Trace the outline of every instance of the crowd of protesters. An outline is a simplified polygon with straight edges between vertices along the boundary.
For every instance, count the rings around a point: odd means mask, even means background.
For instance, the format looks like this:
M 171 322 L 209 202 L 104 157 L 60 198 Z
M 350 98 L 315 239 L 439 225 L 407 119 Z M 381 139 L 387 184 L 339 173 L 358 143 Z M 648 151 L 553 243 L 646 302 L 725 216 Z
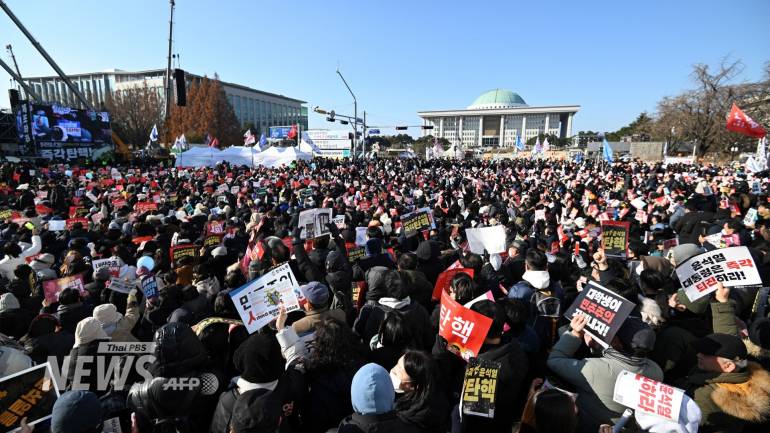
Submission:
M 253 432 L 606 432 L 626 410 L 612 399 L 616 378 L 625 369 L 686 391 L 677 421 L 639 414 L 627 421 L 623 431 L 678 432 L 757 432 L 770 430 L 770 311 L 766 289 L 720 286 L 715 293 L 691 303 L 683 292 L 674 268 L 696 255 L 721 247 L 706 239 L 721 232 L 749 248 L 764 285 L 770 286 L 770 208 L 767 172 L 748 174 L 740 167 L 664 165 L 639 161 L 615 164 L 548 160 L 369 160 L 352 162 L 317 159 L 278 169 L 220 166 L 209 168 L 31 166 L 18 164 L 0 166 L 0 244 L 0 378 L 51 360 L 69 364 L 67 388 L 55 404 L 51 420 L 25 429 L 73 433 L 101 432 L 104 419 L 119 417 L 123 431 L 240 433 Z M 460 400 L 466 361 L 456 355 L 438 333 L 439 305 L 431 296 L 439 274 L 457 261 L 475 275 L 457 274 L 450 283 L 449 296 L 462 305 L 488 292 L 491 299 L 475 302 L 470 309 L 493 320 L 477 358 L 500 363 L 493 418 L 462 414 Z M 274 322 L 249 335 L 228 293 L 287 261 L 306 299 L 301 311 L 281 312 Z M 586 316 L 560 317 L 589 280 L 596 282 L 636 304 L 609 347 L 602 348 L 585 333 Z M 81 357 L 118 356 L 99 352 L 102 342 L 155 342 L 150 378 L 132 375 L 125 387 L 101 387 L 93 367 L 83 375 Z M 329 233 L 306 243 L 297 224 L 300 211 L 326 207 L 345 217 L 344 227 L 329 223 Z M 468 251 L 464 229 L 499 225 L 506 229 L 504 254 L 476 254 Z M 601 219 L 630 221 L 628 258 L 608 257 L 601 247 Z M 399 216 L 428 207 L 437 228 L 423 232 L 404 233 Z M 84 290 L 63 289 L 55 301 L 45 299 L 44 281 L 83 274 Z M 120 277 L 136 286 L 127 293 L 110 289 L 112 274 L 105 267 L 93 272 L 93 260 L 116 258 Z M 346 246 L 356 242 L 356 227 L 366 227 L 365 256 L 350 262 Z M 150 275 L 157 279 L 158 295 L 147 299 L 137 283 Z M 220 220 L 224 235 L 220 243 L 206 245 L 207 227 Z M 194 244 L 198 254 L 173 261 L 172 246 Z M 166 385 L 181 378 L 209 378 L 185 389 Z M 74 216 L 88 218 L 63 229 L 51 230 L 52 223 Z M 743 224 L 749 208 L 758 211 L 754 223 Z M 667 247 L 665 241 L 678 238 L 678 246 Z M 135 206 L 153 202 L 157 209 Z

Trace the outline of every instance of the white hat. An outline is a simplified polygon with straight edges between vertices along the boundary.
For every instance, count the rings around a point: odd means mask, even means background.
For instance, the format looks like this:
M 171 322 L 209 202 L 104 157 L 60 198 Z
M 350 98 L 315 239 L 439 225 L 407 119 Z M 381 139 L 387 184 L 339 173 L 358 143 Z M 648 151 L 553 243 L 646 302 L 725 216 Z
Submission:
M 115 305 L 111 304 L 103 304 L 94 308 L 93 313 L 93 317 L 97 320 L 103 325 L 108 325 L 116 323 L 122 319 L 122 315 L 118 312 Z
M 0 312 L 15 309 L 19 309 L 20 305 L 18 299 L 11 293 L 6 293 L 0 296 Z
M 109 338 L 103 329 L 101 324 L 95 317 L 88 317 L 78 322 L 75 332 L 75 346 L 78 346 L 89 343 L 96 340 L 108 340 Z
M 212 256 L 216 257 L 219 256 L 226 256 L 228 253 L 227 248 L 224 246 L 220 246 L 215 248 L 212 250 Z
M 27 190 L 29 189 L 29 185 L 26 183 L 24 184 L 20 184 L 17 188 L 17 190 Z

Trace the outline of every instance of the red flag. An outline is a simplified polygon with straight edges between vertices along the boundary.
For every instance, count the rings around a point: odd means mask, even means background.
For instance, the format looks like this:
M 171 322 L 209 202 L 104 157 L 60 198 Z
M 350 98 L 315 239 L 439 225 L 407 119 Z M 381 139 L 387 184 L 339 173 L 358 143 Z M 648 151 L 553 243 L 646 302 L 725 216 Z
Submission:
M 726 126 L 728 130 L 757 138 L 763 138 L 766 134 L 765 129 L 758 123 L 748 116 L 734 104 L 733 104 L 730 112 L 728 116 Z
M 213 147 L 218 148 L 219 146 L 219 142 L 217 138 L 213 138 L 213 139 L 210 144 L 210 147 Z
M 291 130 L 288 132 L 287 137 L 289 139 L 296 139 L 298 133 L 297 129 L 297 125 L 295 124 L 296 125 L 292 125 Z

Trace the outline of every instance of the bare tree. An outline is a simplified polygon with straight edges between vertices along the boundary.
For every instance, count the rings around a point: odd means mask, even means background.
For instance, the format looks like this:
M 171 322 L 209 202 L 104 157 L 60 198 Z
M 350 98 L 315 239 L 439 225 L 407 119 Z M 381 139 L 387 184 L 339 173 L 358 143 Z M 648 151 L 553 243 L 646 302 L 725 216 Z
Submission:
M 708 152 L 726 152 L 728 148 L 736 143 L 741 147 L 748 148 L 753 140 L 727 130 L 725 126 L 727 116 L 733 103 L 737 103 L 750 116 L 760 121 L 770 109 L 770 63 L 766 68 L 766 77 L 758 83 L 732 82 L 743 72 L 744 66 L 740 61 L 730 61 L 724 58 L 715 70 L 704 64 L 698 64 L 694 66 L 692 77 L 696 87 L 679 95 L 665 98 L 659 102 L 655 128 L 655 135 L 668 138 L 671 143 L 670 150 L 676 150 L 677 146 L 685 142 L 695 143 L 697 154 L 702 155 Z
M 159 89 L 150 87 L 145 81 L 142 86 L 119 90 L 107 96 L 105 103 L 107 109 L 111 114 L 113 130 L 130 146 L 135 149 L 146 143 L 153 126 L 157 124 L 159 130 L 163 130 L 163 99 Z

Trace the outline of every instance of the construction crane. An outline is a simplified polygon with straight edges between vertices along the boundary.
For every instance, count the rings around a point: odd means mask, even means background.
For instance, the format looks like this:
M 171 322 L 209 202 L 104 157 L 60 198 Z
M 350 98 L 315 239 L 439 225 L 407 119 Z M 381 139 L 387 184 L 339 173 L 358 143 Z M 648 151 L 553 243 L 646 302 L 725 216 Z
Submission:
M 0 7 L 16 25 L 52 68 L 77 98 L 85 108 L 91 111 L 96 111 L 87 99 L 71 81 L 38 41 L 34 37 L 10 9 L 4 1 L 0 0 Z M 118 153 L 127 159 L 131 157 L 131 152 L 122 140 L 112 131 L 112 139 L 117 148 Z M 8 66 L 0 61 L 5 69 L 20 83 L 24 83 L 19 73 L 10 73 L 12 72 Z M 37 100 L 40 100 L 39 96 L 32 94 L 29 87 L 22 84 L 26 91 Z

